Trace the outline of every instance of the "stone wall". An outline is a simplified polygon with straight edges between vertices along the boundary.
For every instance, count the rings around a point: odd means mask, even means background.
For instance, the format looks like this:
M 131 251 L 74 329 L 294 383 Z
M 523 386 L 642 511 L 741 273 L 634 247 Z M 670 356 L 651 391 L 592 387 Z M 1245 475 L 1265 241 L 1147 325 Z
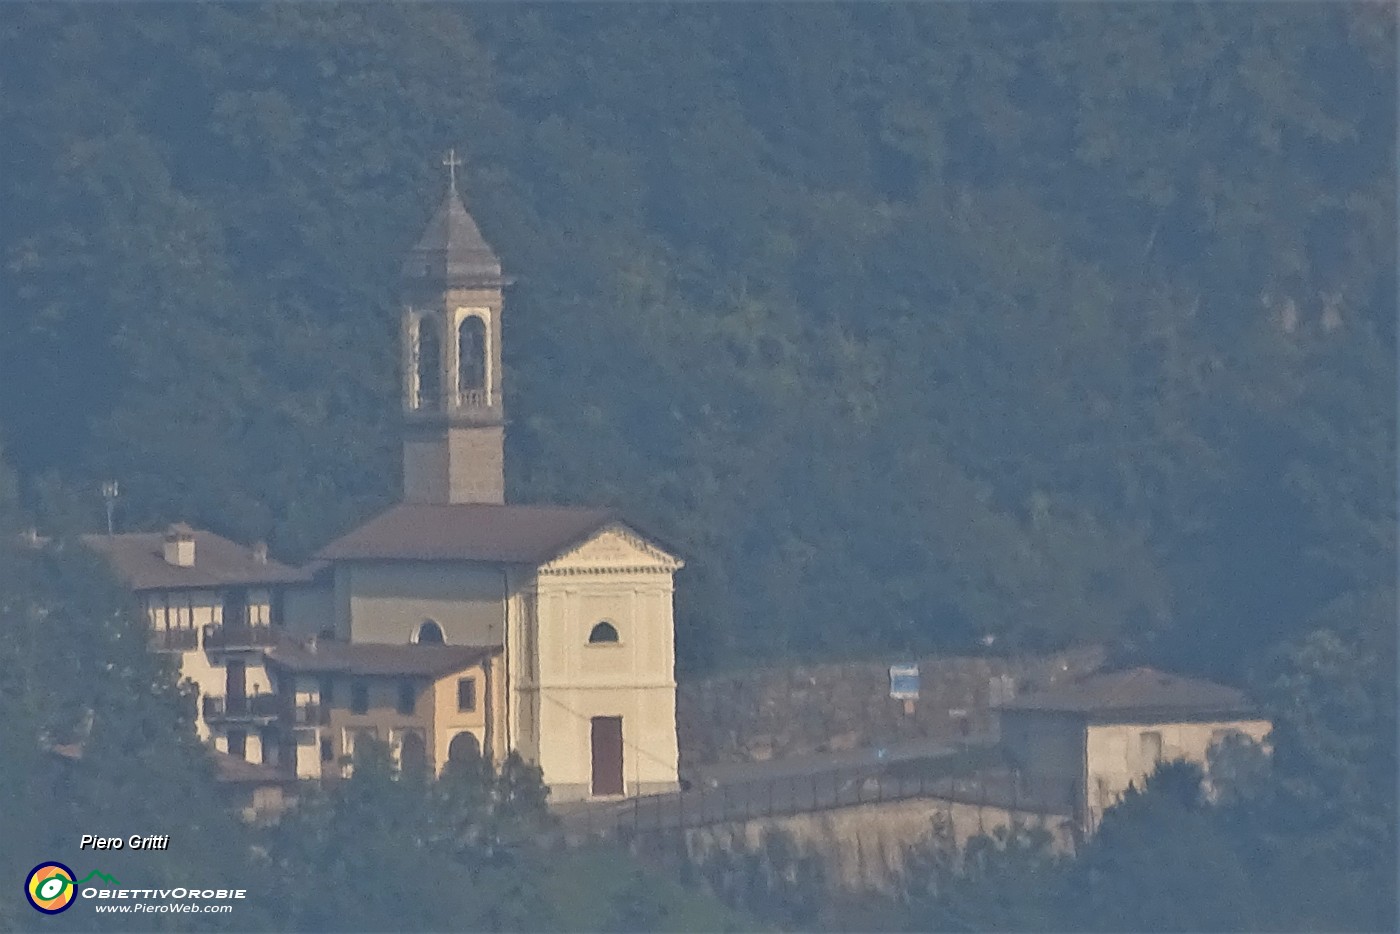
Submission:
M 1067 815 L 1036 813 L 932 799 L 911 799 L 686 830 L 686 847 L 692 860 L 701 862 L 714 851 L 758 850 L 767 831 L 786 833 L 800 853 L 818 856 L 831 884 L 852 891 L 892 892 L 901 877 L 910 850 L 933 841 L 938 826 L 945 828 L 948 840 L 960 849 L 974 836 L 1017 825 L 1023 828 L 1041 827 L 1049 833 L 1052 851 L 1073 852 L 1074 840 L 1072 822 Z
M 705 764 L 747 762 L 917 741 L 953 743 L 964 737 L 987 737 L 995 734 L 994 694 L 1008 684 L 1017 695 L 1070 681 L 1098 668 L 1105 658 L 1100 648 L 1082 648 L 1044 656 L 1020 658 L 929 656 L 917 660 L 920 671 L 920 697 L 909 714 L 903 702 L 889 698 L 889 663 L 845 663 L 753 670 L 682 682 L 677 689 L 677 718 L 682 769 Z

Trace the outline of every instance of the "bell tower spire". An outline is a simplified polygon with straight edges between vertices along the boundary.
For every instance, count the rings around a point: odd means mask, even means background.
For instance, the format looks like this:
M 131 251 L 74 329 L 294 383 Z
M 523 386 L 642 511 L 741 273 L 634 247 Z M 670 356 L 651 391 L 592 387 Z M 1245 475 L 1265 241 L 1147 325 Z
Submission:
M 501 319 L 504 287 L 509 283 L 492 248 L 487 244 L 457 191 L 457 168 L 462 164 L 454 149 L 442 161 L 448 172 L 448 193 L 403 265 L 401 327 L 404 425 L 404 500 L 422 503 L 504 503 L 504 415 L 501 372 Z

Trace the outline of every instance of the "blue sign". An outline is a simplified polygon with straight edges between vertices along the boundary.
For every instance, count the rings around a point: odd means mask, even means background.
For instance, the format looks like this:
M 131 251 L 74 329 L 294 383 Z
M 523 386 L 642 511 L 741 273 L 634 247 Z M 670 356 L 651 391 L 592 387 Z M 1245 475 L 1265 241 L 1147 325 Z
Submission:
M 891 665 L 890 670 L 890 698 L 909 700 L 917 699 L 919 695 L 919 673 L 918 666 L 913 664 Z

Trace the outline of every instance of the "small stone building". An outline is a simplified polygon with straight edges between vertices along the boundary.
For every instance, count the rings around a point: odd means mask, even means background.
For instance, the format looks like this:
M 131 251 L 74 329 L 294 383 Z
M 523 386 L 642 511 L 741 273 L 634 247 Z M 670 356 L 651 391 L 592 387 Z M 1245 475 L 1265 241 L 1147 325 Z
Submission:
M 1077 816 L 1086 831 L 1096 828 L 1105 810 L 1117 802 L 1132 783 L 1139 787 L 1160 762 L 1182 759 L 1205 766 L 1210 748 L 1231 734 L 1240 734 L 1262 742 L 1272 727 L 1241 691 L 1223 685 L 1144 668 L 1095 674 L 1065 686 L 1012 699 L 999 709 L 1001 741 L 1018 770 L 1031 782 L 1064 787 L 1074 800 Z

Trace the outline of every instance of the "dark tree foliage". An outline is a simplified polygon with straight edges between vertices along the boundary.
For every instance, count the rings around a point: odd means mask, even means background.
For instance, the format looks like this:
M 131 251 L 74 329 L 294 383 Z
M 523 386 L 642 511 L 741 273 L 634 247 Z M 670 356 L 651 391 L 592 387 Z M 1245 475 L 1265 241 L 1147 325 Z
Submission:
M 568 5 L 34 6 L 0 11 L 0 270 L 0 429 L 35 507 L 75 503 L 96 524 L 96 482 L 119 477 L 125 528 L 184 518 L 302 556 L 396 496 L 395 268 L 443 188 L 436 156 L 451 144 L 467 153 L 470 206 L 515 275 L 507 317 L 510 491 L 514 499 L 616 504 L 679 544 L 689 561 L 680 602 L 683 665 L 847 652 L 857 624 L 865 651 L 967 646 L 988 632 L 1013 649 L 1109 638 L 1128 655 L 1234 677 L 1248 651 L 1304 633 L 1334 601 L 1373 590 L 1395 568 L 1394 15 L 1385 5 L 926 5 L 581 7 Z
M 97 868 L 133 888 L 209 887 L 254 889 L 256 876 L 247 858 L 248 837 L 216 790 L 211 761 L 194 736 L 190 700 L 177 686 L 167 657 L 148 652 L 144 620 L 128 606 L 128 597 L 91 555 L 73 542 L 21 545 L 9 520 L 0 517 L 0 710 L 0 875 L 10 883 L 0 889 L 0 930 L 32 930 L 39 916 L 22 900 L 21 883 L 30 869 L 42 860 L 59 860 L 82 874 Z M 122 919 L 98 914 L 82 903 L 43 924 L 56 930 L 237 930 L 269 923 L 259 904 L 245 905 L 242 915 L 145 915 Z M 122 837 L 168 832 L 172 846 L 162 851 L 79 851 L 82 834 Z M 54 754 L 55 747 L 66 749 L 73 758 Z M 7 512 L 0 490 L 0 516 Z

